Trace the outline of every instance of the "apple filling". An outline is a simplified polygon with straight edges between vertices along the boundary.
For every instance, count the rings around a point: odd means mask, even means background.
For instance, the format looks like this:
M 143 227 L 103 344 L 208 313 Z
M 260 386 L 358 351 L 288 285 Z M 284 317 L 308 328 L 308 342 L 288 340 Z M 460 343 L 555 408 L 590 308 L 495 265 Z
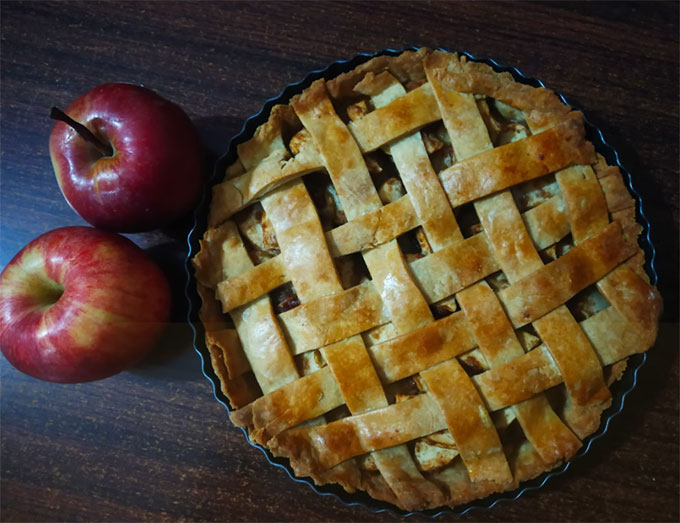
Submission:
M 260 264 L 280 254 L 280 251 L 273 227 L 260 203 L 247 207 L 235 216 L 236 225 L 245 241 L 246 249 L 254 264 Z

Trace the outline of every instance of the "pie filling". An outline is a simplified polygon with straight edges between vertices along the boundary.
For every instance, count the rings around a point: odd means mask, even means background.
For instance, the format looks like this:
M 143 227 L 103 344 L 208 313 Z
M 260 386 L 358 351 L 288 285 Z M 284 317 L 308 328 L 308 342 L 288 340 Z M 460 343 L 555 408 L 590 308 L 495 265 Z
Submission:
M 647 350 L 655 340 L 662 300 L 644 272 L 634 205 L 617 167 L 610 167 L 585 139 L 581 114 L 564 105 L 551 91 L 516 83 L 510 75 L 447 53 L 423 49 L 393 57 L 378 57 L 330 81 L 318 80 L 286 106 L 274 106 L 268 122 L 238 149 L 239 159 L 226 170 L 224 181 L 214 187 L 207 229 L 194 262 L 208 349 L 223 392 L 233 406 L 232 422 L 248 428 L 251 439 L 288 458 L 295 473 L 312 477 L 317 484 L 336 482 L 350 492 L 360 489 L 407 510 L 456 505 L 508 489 L 570 459 L 599 424 L 602 411 L 612 402 L 608 387 L 623 374 L 628 356 Z

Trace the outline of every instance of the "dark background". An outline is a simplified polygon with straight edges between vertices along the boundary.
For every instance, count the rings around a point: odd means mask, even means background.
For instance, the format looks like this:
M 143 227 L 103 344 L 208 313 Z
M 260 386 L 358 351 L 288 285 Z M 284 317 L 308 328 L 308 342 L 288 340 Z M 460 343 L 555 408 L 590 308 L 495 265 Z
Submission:
M 493 58 L 540 79 L 584 111 L 620 153 L 622 164 L 631 172 L 649 220 L 665 307 L 659 339 L 624 410 L 587 455 L 541 489 L 487 510 L 447 519 L 498 521 L 553 520 L 678 521 L 678 509 L 678 3 L 477 3 L 381 2 L 367 3 L 89 2 L 85 3 L 1 2 L 0 269 L 31 239 L 56 227 L 84 223 L 62 198 L 52 171 L 47 145 L 52 123 L 47 116 L 52 104 L 66 108 L 76 97 L 98 84 L 113 81 L 140 82 L 181 105 L 197 124 L 211 159 L 220 154 L 245 120 L 286 85 L 335 60 L 348 58 L 359 52 L 416 45 L 439 46 Z M 214 400 L 210 383 L 201 375 L 199 358 L 192 349 L 183 296 L 188 219 L 171 229 L 129 236 L 157 259 L 171 279 L 175 296 L 174 321 L 160 345 L 140 367 L 100 382 L 67 386 L 44 383 L 22 375 L 0 358 L 1 520 L 51 520 L 392 520 L 395 516 L 345 506 L 292 481 L 247 444 L 241 432 L 229 425 L 224 408 Z

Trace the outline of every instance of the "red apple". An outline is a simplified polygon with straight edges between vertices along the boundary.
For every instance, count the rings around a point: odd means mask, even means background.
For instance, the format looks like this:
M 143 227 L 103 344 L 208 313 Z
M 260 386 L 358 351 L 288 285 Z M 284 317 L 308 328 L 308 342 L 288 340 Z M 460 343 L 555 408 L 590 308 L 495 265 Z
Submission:
M 0 274 L 0 347 L 5 356 L 18 370 L 42 380 L 71 383 L 101 379 L 115 374 L 139 361 L 155 343 L 169 318 L 171 303 L 169 286 L 165 275 L 151 258 L 128 239 L 113 233 L 82 226 L 55 229 L 34 239 L 15 256 Z
M 195 204 L 199 196 L 202 180 L 203 151 L 197 131 L 191 121 L 181 108 L 146 88 L 132 84 L 112 83 L 94 88 L 76 100 L 66 111 L 68 116 L 55 108 L 52 117 L 61 120 L 54 125 L 49 142 L 50 154 L 59 186 L 69 204 L 80 216 L 93 225 L 119 232 L 139 232 L 167 225 L 186 214 Z

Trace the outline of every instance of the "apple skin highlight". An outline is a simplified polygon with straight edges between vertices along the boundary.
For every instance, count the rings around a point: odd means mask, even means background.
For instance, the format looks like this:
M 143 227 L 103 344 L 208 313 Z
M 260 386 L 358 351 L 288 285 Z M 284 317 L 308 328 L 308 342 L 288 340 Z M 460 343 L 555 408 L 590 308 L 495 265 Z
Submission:
M 103 379 L 136 364 L 153 346 L 166 326 L 171 310 L 171 297 L 167 278 L 153 260 L 127 238 L 111 233 L 87 227 L 64 227 L 44 234 L 30 242 L 13 258 L 0 275 L 0 348 L 9 362 L 22 372 L 46 381 L 73 383 Z
M 103 156 L 93 145 L 82 138 L 72 127 L 61 121 L 55 123 L 49 141 L 50 155 L 59 186 L 69 205 L 84 219 L 95 226 L 119 232 L 140 232 L 168 225 L 190 211 L 196 205 L 201 189 L 204 154 L 197 131 L 189 118 L 181 108 L 150 90 L 133 84 L 114 83 L 101 85 L 89 91 L 75 101 L 66 112 L 70 117 L 84 125 L 103 142 L 112 146 L 114 151 L 112 156 Z

